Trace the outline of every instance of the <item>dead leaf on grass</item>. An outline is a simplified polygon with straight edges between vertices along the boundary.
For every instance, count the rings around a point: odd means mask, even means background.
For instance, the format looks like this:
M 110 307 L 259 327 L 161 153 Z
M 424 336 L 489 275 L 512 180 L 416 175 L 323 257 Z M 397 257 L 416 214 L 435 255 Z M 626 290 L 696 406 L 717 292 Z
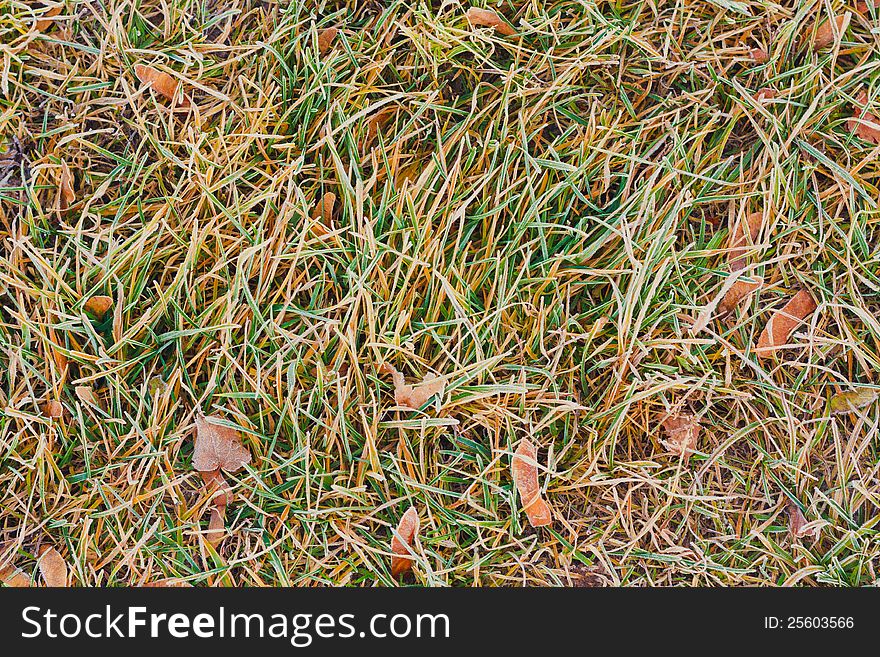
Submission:
M 251 454 L 241 445 L 239 432 L 232 428 L 222 424 L 220 418 L 198 414 L 195 421 L 196 432 L 193 459 L 193 468 L 200 471 L 209 471 L 221 469 L 231 472 L 235 472 L 251 461 Z
M 319 53 L 323 55 L 330 51 L 339 31 L 337 27 L 329 27 L 319 31 L 317 36 L 318 48 Z
M 68 570 L 66 562 L 58 551 L 52 547 L 44 547 L 38 562 L 38 566 L 44 582 L 47 587 L 68 587 Z
M 516 30 L 499 16 L 497 12 L 490 10 L 476 7 L 472 7 L 467 10 L 466 16 L 468 21 L 472 26 L 481 27 L 492 27 L 500 34 L 507 36 L 512 36 L 516 35 Z
M 832 19 L 823 21 L 816 30 L 812 38 L 812 46 L 814 50 L 825 48 L 835 43 L 837 35 L 842 36 L 845 26 L 844 22 L 847 20 L 847 13 L 832 17 Z M 807 38 L 812 33 L 812 29 L 807 34 Z
M 760 358 L 768 358 L 773 356 L 779 348 L 786 344 L 789 338 L 799 325 L 816 310 L 817 306 L 810 293 L 805 290 L 800 290 L 782 308 L 775 311 L 760 335 L 755 353 Z
M 740 276 L 727 291 L 721 301 L 718 305 L 717 310 L 719 316 L 723 316 L 732 312 L 739 304 L 743 300 L 762 286 L 764 280 L 760 277 L 749 277 Z M 735 277 L 735 273 L 730 275 Z
M 393 555 L 391 563 L 392 576 L 397 577 L 411 569 L 414 560 L 411 554 L 411 549 L 420 524 L 418 513 L 414 506 L 410 506 L 404 514 L 392 536 L 391 549 Z
M 537 528 L 552 523 L 552 516 L 550 508 L 541 496 L 538 476 L 537 457 L 537 448 L 529 439 L 523 439 L 515 453 L 511 463 L 513 478 L 519 494 L 522 506 L 532 526 Z
M 851 413 L 858 409 L 869 405 L 875 401 L 880 395 L 880 391 L 869 388 L 861 388 L 857 390 L 838 393 L 832 396 L 829 402 L 830 412 L 833 414 L 838 414 Z
M 662 423 L 662 427 L 667 435 L 667 439 L 661 441 L 664 447 L 669 451 L 678 455 L 687 457 L 694 452 L 698 443 L 701 430 L 700 420 L 696 416 L 689 414 L 674 414 L 668 416 Z
M 94 315 L 101 320 L 112 307 L 114 302 L 110 296 L 97 295 L 89 298 L 84 304 L 84 309 L 88 312 Z
M 179 80 L 164 72 L 143 64 L 136 64 L 134 68 L 135 75 L 141 82 L 150 86 L 155 92 L 164 97 L 173 103 L 178 102 L 177 98 L 178 90 L 180 85 Z M 186 95 L 181 92 L 179 103 L 180 107 L 190 107 L 190 102 Z
M 378 368 L 381 373 L 391 373 L 394 389 L 394 397 L 397 405 L 416 410 L 420 408 L 434 395 L 442 395 L 446 383 L 445 378 L 432 375 L 426 376 L 422 383 L 415 386 L 407 385 L 403 375 L 387 362 Z
M 73 177 L 69 167 L 66 162 L 62 159 L 58 187 L 58 200 L 59 206 L 62 211 L 66 211 L 75 201 L 75 193 L 73 189 Z
M 788 500 L 786 508 L 789 518 L 789 529 L 792 537 L 797 538 L 811 537 L 815 539 L 819 537 L 819 528 L 815 526 L 810 526 L 804 515 L 798 505 Z

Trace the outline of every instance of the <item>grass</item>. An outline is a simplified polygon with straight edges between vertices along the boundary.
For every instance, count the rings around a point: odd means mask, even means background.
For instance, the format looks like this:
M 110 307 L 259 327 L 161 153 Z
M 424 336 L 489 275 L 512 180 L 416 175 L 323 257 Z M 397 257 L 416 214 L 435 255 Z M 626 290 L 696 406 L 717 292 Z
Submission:
M 52 544 L 65 556 L 75 585 L 133 585 L 173 576 L 197 585 L 398 585 L 390 573 L 390 532 L 411 504 L 422 517 L 414 570 L 401 583 L 436 586 L 603 585 L 871 585 L 880 582 L 878 407 L 836 416 L 827 411 L 832 393 L 875 386 L 880 359 L 877 148 L 847 127 L 856 95 L 865 89 L 880 114 L 878 15 L 836 0 L 813 2 L 474 1 L 498 11 L 519 33 L 514 38 L 469 26 L 459 2 L 334 2 L 69 0 L 43 31 L 33 27 L 41 5 L 0 0 L 0 134 L 7 144 L 0 177 L 0 556 L 31 574 L 41 547 Z M 225 519 L 229 534 L 216 549 L 206 539 L 209 499 L 191 461 L 196 410 L 237 425 L 254 459 L 229 479 L 236 492 Z M 726 246 L 732 223 L 754 210 L 766 215 L 747 269 L 765 284 L 728 318 L 713 318 L 702 332 L 690 328 L 728 276 Z M 771 313 L 799 288 L 808 288 L 820 306 L 777 359 L 758 359 L 752 350 Z M 524 436 L 539 445 L 540 480 L 555 523 L 530 529 L 512 482 L 509 459 Z M 432 372 L 449 378 L 446 392 L 419 411 L 397 408 L 385 362 L 415 382 Z M 703 427 L 696 453 L 684 459 L 663 449 L 661 421 L 679 410 L 697 414 Z M 193 108 L 175 107 L 139 82 L 132 69 L 140 62 L 175 75 Z M 847 11 L 851 19 L 840 41 L 818 52 L 800 43 L 820 19 Z M 791 502 L 819 529 L 819 537 L 792 537 L 786 510 Z M 61 211 L 57 196 L 63 161 L 73 173 L 74 203 Z M 115 305 L 102 320 L 83 309 L 90 296 L 110 295 Z M 312 211 L 328 191 L 338 197 L 331 226 Z M 330 52 L 318 53 L 318 29 L 340 27 Z M 42 410 L 47 399 L 62 402 L 64 416 L 50 419 Z M 771 54 L 763 65 L 748 55 L 757 46 Z M 752 97 L 762 87 L 777 91 L 763 104 Z M 92 388 L 95 404 L 77 395 L 76 386 Z

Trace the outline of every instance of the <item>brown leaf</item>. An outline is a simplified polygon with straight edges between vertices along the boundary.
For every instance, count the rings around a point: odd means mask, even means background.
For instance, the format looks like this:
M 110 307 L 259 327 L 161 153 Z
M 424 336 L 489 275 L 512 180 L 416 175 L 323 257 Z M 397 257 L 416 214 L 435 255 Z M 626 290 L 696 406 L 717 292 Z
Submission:
M 856 0 L 855 7 L 856 11 L 862 14 L 870 14 L 869 8 L 872 9 L 876 9 L 876 3 L 872 0 Z
M 756 48 L 751 48 L 749 52 L 751 59 L 757 63 L 762 64 L 768 62 L 770 58 L 769 53 L 763 48 L 758 47 Z
M 44 547 L 38 562 L 40 572 L 47 587 L 68 587 L 67 578 L 68 572 L 67 565 L 63 558 L 58 551 L 51 547 Z
M 755 100 L 759 103 L 764 103 L 764 101 L 775 99 L 779 95 L 775 89 L 769 87 L 765 87 L 760 89 L 756 92 L 754 96 Z
M 146 588 L 157 588 L 186 587 L 192 587 L 192 585 L 184 580 L 173 578 L 166 578 L 168 579 L 163 579 L 145 583 L 139 586 Z
M 338 33 L 338 28 L 334 27 L 330 27 L 325 29 L 320 30 L 317 37 L 319 53 L 323 55 L 331 50 Z
M 49 10 L 42 14 L 42 17 L 35 22 L 35 26 L 38 31 L 43 32 L 50 28 L 56 21 L 50 20 L 61 13 L 63 6 L 60 4 L 52 7 Z
M 371 117 L 367 124 L 367 130 L 365 138 L 366 145 L 370 145 L 375 141 L 378 135 L 379 130 L 395 112 L 395 108 L 392 106 L 385 106 Z
M 788 301 L 784 307 L 774 312 L 761 334 L 755 352 L 759 358 L 771 358 L 781 346 L 785 345 L 791 335 L 800 324 L 817 309 L 817 305 L 807 290 L 801 290 Z
M 746 254 L 751 251 L 759 236 L 763 223 L 763 212 L 754 212 L 740 219 L 732 231 L 728 240 L 728 258 L 731 271 L 737 271 L 746 267 Z
M 234 429 L 219 423 L 220 419 L 215 417 L 198 414 L 195 422 L 196 428 L 195 445 L 193 457 L 193 467 L 200 471 L 210 471 L 222 469 L 233 473 L 251 461 L 251 454 L 241 445 L 239 433 Z
M 402 517 L 392 537 L 391 544 L 392 557 L 391 568 L 392 576 L 397 577 L 411 569 L 413 562 L 410 549 L 419 530 L 420 523 L 418 513 L 414 506 L 410 506 Z
M 513 478 L 519 494 L 522 506 L 532 526 L 537 528 L 552 523 L 552 516 L 550 508 L 541 496 L 538 475 L 536 446 L 529 439 L 523 439 L 513 457 L 511 463 Z
M 62 211 L 66 211 L 75 201 L 75 193 L 73 189 L 73 176 L 66 162 L 62 159 L 61 166 L 61 171 L 59 179 L 58 192 L 59 206 Z
M 880 395 L 880 390 L 869 388 L 861 388 L 861 389 L 839 393 L 832 396 L 829 402 L 830 412 L 833 414 L 851 413 L 858 409 L 869 405 L 875 401 Z
M 466 14 L 468 22 L 473 26 L 480 27 L 492 27 L 499 33 L 505 36 L 514 36 L 516 33 L 515 29 L 506 22 L 494 11 L 475 7 L 470 7 Z
M 206 532 L 206 540 L 215 548 L 219 545 L 226 536 L 225 525 L 225 507 L 212 507 L 208 528 Z
M 176 99 L 179 85 L 179 81 L 167 73 L 158 70 L 149 66 L 141 64 L 136 64 L 134 68 L 135 74 L 142 83 L 150 85 L 154 91 L 174 103 Z M 181 94 L 179 105 L 182 107 L 190 107 L 190 102 L 185 94 Z
M 866 92 L 861 91 L 856 99 L 857 103 L 854 113 L 854 117 L 847 120 L 847 127 L 850 131 L 869 142 L 876 144 L 880 144 L 880 122 L 875 115 L 867 110 L 869 99 Z
M 94 315 L 101 319 L 105 316 L 108 311 L 112 308 L 114 302 L 112 298 L 108 296 L 98 295 L 88 298 L 84 304 L 84 309 Z
M 732 285 L 718 305 L 717 309 L 719 317 L 731 313 L 742 300 L 761 287 L 764 280 L 760 277 L 747 278 L 740 276 Z M 732 277 L 737 274 L 731 274 Z
M 212 497 L 212 503 L 217 506 L 224 507 L 231 503 L 232 499 L 232 491 L 219 469 L 217 470 L 199 472 L 205 484 L 206 490 Z
M 662 427 L 668 436 L 667 440 L 660 440 L 664 447 L 669 451 L 682 456 L 687 456 L 693 453 L 698 443 L 701 426 L 699 419 L 691 414 L 675 414 L 667 416 L 662 423 Z
M 384 363 L 379 369 L 380 373 L 391 373 L 394 389 L 394 396 L 396 405 L 418 410 L 434 395 L 442 395 L 445 388 L 445 378 L 432 375 L 426 376 L 422 383 L 415 386 L 406 384 L 404 376 L 388 363 Z
M 41 406 L 42 413 L 48 417 L 53 418 L 61 418 L 65 410 L 63 406 L 58 400 L 46 400 Z
M 823 21 L 816 30 L 812 40 L 812 46 L 814 50 L 825 48 L 835 43 L 837 33 L 842 36 L 844 22 L 847 18 L 847 14 L 841 14 L 830 20 Z
M 11 564 L 0 568 L 0 582 L 6 586 L 12 588 L 28 588 L 32 586 L 31 579 L 20 569 Z
M 99 404 L 98 399 L 91 387 L 87 386 L 76 386 L 74 390 L 77 397 L 81 402 L 98 406 Z
M 792 537 L 797 538 L 811 537 L 815 539 L 819 536 L 819 527 L 809 527 L 808 523 L 799 506 L 789 500 L 786 507 L 789 517 L 789 527 Z
M 321 199 L 316 205 L 312 214 L 313 223 L 311 226 L 311 230 L 314 235 L 318 237 L 323 237 L 327 235 L 332 228 L 334 209 L 336 201 L 336 195 L 332 192 L 326 192 Z

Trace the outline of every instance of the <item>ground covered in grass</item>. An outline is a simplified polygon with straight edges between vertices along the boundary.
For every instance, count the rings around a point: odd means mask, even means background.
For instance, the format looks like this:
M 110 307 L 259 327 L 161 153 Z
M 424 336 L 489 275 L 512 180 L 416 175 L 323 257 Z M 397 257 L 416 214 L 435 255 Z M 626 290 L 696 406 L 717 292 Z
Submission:
M 61 554 L 73 585 L 136 585 L 171 578 L 197 585 L 869 585 L 880 579 L 877 376 L 880 344 L 877 214 L 880 17 L 870 3 L 739 1 L 480 1 L 505 21 L 492 28 L 460 1 L 70 0 L 47 4 L 0 1 L 0 568 L 40 583 L 38 559 L 49 547 Z M 208 531 L 214 498 L 193 465 L 194 427 L 201 412 L 237 431 L 251 461 L 224 476 L 231 490 L 219 536 Z M 534 529 L 514 484 L 511 457 L 527 438 L 537 447 L 538 482 L 553 522 Z M 419 516 L 411 573 L 391 575 L 391 534 L 411 505 Z M 757 348 L 771 316 L 801 291 L 816 309 L 773 320 L 790 324 L 763 353 Z M 438 377 L 422 405 L 418 382 Z M 736 282 L 748 287 L 737 301 L 726 296 Z M 857 406 L 829 399 L 855 391 Z

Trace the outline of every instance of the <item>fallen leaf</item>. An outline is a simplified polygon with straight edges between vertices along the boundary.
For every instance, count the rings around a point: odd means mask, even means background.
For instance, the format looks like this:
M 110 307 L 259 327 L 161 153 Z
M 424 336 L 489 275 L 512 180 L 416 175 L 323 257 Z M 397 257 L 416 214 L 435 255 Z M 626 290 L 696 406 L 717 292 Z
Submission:
M 552 516 L 550 508 L 541 496 L 538 475 L 536 446 L 529 439 L 523 439 L 513 457 L 511 463 L 513 478 L 519 494 L 522 506 L 532 526 L 537 528 L 552 523 Z
M 38 31 L 43 32 L 50 28 L 54 23 L 56 21 L 50 20 L 54 17 L 57 16 L 61 13 L 63 6 L 59 4 L 52 7 L 47 11 L 35 22 L 35 26 Z
M 753 212 L 740 219 L 730 234 L 727 247 L 730 271 L 737 271 L 746 267 L 746 254 L 751 251 L 759 236 L 763 223 L 763 212 Z
M 415 386 L 407 385 L 402 374 L 389 364 L 385 363 L 379 368 L 380 372 L 391 374 L 394 387 L 394 398 L 397 405 L 416 410 L 420 409 L 433 395 L 442 395 L 445 388 L 445 378 L 432 375 L 426 376 L 422 383 Z
M 183 580 L 175 578 L 168 578 L 145 583 L 139 586 L 146 588 L 156 588 L 163 587 L 161 588 L 184 587 L 192 587 L 191 584 Z
M 98 406 L 98 400 L 92 388 L 88 386 L 76 386 L 74 390 L 78 399 L 82 402 Z
M 768 358 L 774 355 L 781 346 L 785 345 L 790 336 L 800 324 L 804 320 L 816 310 L 817 306 L 810 293 L 805 290 L 801 290 L 788 301 L 784 307 L 774 312 L 761 334 L 755 352 L 759 358 Z
M 251 454 L 241 445 L 238 431 L 230 427 L 220 424 L 220 418 L 198 414 L 195 421 L 196 431 L 193 459 L 193 467 L 200 471 L 208 471 L 223 469 L 230 473 L 236 471 L 251 461 Z
M 775 99 L 778 94 L 776 90 L 769 87 L 765 87 L 758 90 L 754 96 L 755 100 L 760 103 L 762 103 L 767 100 Z
M 661 424 L 668 437 L 667 441 L 661 438 L 661 442 L 668 451 L 685 457 L 693 453 L 698 443 L 701 426 L 699 419 L 695 416 L 690 414 L 674 414 L 666 417 Z
M 319 53 L 323 55 L 331 50 L 338 33 L 338 28 L 334 27 L 330 27 L 325 29 L 320 30 L 317 37 Z
M 876 9 L 876 5 L 874 0 L 857 0 L 855 7 L 856 11 L 863 14 L 870 13 L 868 9 Z
M 852 413 L 857 409 L 867 406 L 874 402 L 880 395 L 880 391 L 870 388 L 861 388 L 857 390 L 838 393 L 832 396 L 829 402 L 830 412 L 834 414 Z
M 226 507 L 232 500 L 232 491 L 219 469 L 211 471 L 199 472 L 205 484 L 207 492 L 212 496 L 212 503 L 217 506 Z
M 67 578 L 68 572 L 67 565 L 60 553 L 54 547 L 45 547 L 42 551 L 38 563 L 39 570 L 47 587 L 67 587 Z
M 810 527 L 799 506 L 789 500 L 786 507 L 789 517 L 789 527 L 792 537 L 797 538 L 811 537 L 815 539 L 819 537 L 819 528 L 814 526 Z
M 472 7 L 467 10 L 466 16 L 468 21 L 472 26 L 479 27 L 492 27 L 499 33 L 505 36 L 514 36 L 516 33 L 515 29 L 506 22 L 494 11 L 476 7 Z
M 768 62 L 770 58 L 768 52 L 762 48 L 758 47 L 756 48 L 751 48 L 749 51 L 749 55 L 754 62 L 761 64 Z
M 370 145 L 377 138 L 379 130 L 382 126 L 395 112 L 395 108 L 391 106 L 385 106 L 372 116 L 368 122 L 365 140 L 367 145 Z
M 142 83 L 150 85 L 154 91 L 163 96 L 174 104 L 176 99 L 179 86 L 179 81 L 167 73 L 158 70 L 149 66 L 141 64 L 136 64 L 134 68 L 135 74 Z M 185 94 L 181 94 L 181 98 L 178 104 L 182 107 L 190 107 L 190 102 Z
M 103 318 L 113 305 L 113 301 L 112 297 L 99 295 L 88 298 L 84 304 L 84 309 L 99 318 Z
M 62 159 L 61 164 L 61 171 L 59 179 L 58 192 L 59 206 L 62 211 L 66 211 L 75 201 L 75 194 L 73 188 L 73 176 L 66 162 Z
M 31 579 L 20 569 L 11 564 L 0 569 L 0 582 L 6 586 L 12 588 L 28 588 L 32 586 Z
M 392 537 L 391 544 L 392 557 L 391 568 L 392 576 L 397 577 L 411 569 L 413 562 L 410 549 L 419 530 L 419 517 L 416 508 L 411 505 L 402 517 Z
M 163 395 L 169 390 L 169 386 L 160 375 L 156 375 L 151 377 L 148 383 L 148 388 L 151 399 L 155 399 L 161 395 Z
M 822 49 L 835 43 L 837 33 L 842 36 L 844 29 L 844 21 L 848 18 L 846 13 L 834 17 L 830 20 L 825 20 L 816 30 L 812 40 L 812 45 L 813 49 Z
M 854 117 L 847 120 L 847 127 L 849 131 L 870 142 L 876 144 L 880 143 L 880 122 L 875 115 L 867 110 L 869 99 L 866 92 L 861 91 L 856 99 L 857 104 L 854 113 Z
M 206 540 L 215 548 L 219 545 L 226 536 L 225 525 L 225 507 L 212 507 L 208 528 L 206 532 Z
M 333 216 L 336 199 L 336 195 L 332 192 L 326 192 L 321 199 L 316 205 L 312 214 L 313 223 L 311 227 L 312 232 L 315 236 L 320 237 L 326 236 L 332 228 Z
M 48 417 L 53 418 L 58 418 L 62 417 L 64 410 L 63 404 L 56 400 L 47 400 L 42 404 L 41 409 L 42 413 Z
M 719 317 L 731 313 L 742 300 L 761 287 L 764 280 L 760 277 L 747 278 L 741 275 L 727 291 L 717 308 Z M 732 277 L 737 274 L 731 274 Z

